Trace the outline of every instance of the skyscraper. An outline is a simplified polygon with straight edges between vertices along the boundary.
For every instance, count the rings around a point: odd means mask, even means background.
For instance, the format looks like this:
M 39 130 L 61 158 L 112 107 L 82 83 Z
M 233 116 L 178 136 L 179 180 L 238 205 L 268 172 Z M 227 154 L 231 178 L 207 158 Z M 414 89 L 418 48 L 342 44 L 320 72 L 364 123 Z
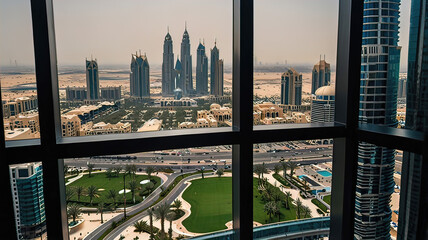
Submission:
M 146 97 L 150 97 L 150 84 L 149 73 L 150 69 L 147 57 L 146 55 L 137 55 L 132 54 L 130 69 L 131 70 L 130 75 L 130 96 L 140 98 Z
M 208 59 L 205 52 L 205 46 L 201 43 L 199 43 L 199 45 L 197 49 L 197 55 L 196 76 L 196 93 L 199 94 L 204 95 L 208 94 Z
M 324 86 L 319 88 L 315 91 L 315 95 L 312 99 L 311 112 L 311 123 L 317 123 L 334 122 L 334 118 L 335 96 L 335 88 L 331 86 Z
M 427 17 L 426 0 L 412 0 L 411 3 L 410 29 L 408 55 L 407 93 L 406 98 L 407 103 L 406 108 L 406 115 L 405 128 L 428 133 L 428 66 L 425 59 L 428 54 L 428 38 L 426 28 L 428 21 Z M 421 155 L 408 152 L 404 152 L 403 155 L 399 215 L 397 239 L 402 240 L 416 240 L 417 226 L 417 220 L 420 214 L 419 203 L 420 192 L 422 187 L 428 187 L 421 182 L 421 171 L 423 163 Z
M 187 27 L 186 25 L 181 44 L 181 58 L 182 70 L 181 77 L 182 83 L 183 85 L 179 87 L 183 90 L 183 94 L 186 96 L 193 93 L 193 88 L 192 67 L 192 56 L 190 53 L 190 39 L 189 35 L 187 31 Z
M 175 89 L 181 89 L 182 85 L 183 86 L 181 74 L 182 74 L 182 66 L 180 61 L 177 57 L 177 59 L 175 67 Z
M 321 60 L 315 65 L 314 66 L 312 72 L 312 88 L 311 93 L 314 94 L 317 89 L 323 86 L 326 86 L 330 84 L 330 64 L 325 61 L 325 59 L 323 60 L 319 59 Z
M 302 75 L 292 68 L 291 68 L 281 75 L 281 104 L 288 105 L 301 105 L 302 97 Z
M 399 79 L 398 86 L 398 90 L 397 97 L 400 98 L 406 98 L 406 94 L 407 90 L 406 91 L 407 83 L 407 78 L 401 77 Z
M 18 239 L 46 239 L 46 223 L 45 208 L 43 190 L 43 174 L 42 165 L 39 163 L 30 163 L 28 164 L 10 165 L 10 171 L 12 191 L 14 202 L 13 204 L 15 213 L 16 228 Z
M 216 45 L 216 41 L 213 49 L 211 49 L 211 57 L 210 76 L 210 94 L 212 95 L 216 95 L 215 92 L 216 86 L 215 82 L 216 70 L 216 65 L 219 59 L 219 50 Z
M 87 96 L 89 100 L 95 100 L 99 99 L 100 90 L 99 77 L 98 67 L 97 60 L 93 60 L 91 59 L 90 61 L 86 60 L 86 76 L 87 92 Z
M 400 0 L 385 3 L 378 1 L 364 1 L 364 20 L 362 46 L 360 95 L 359 112 L 360 121 L 371 124 L 378 124 L 393 127 L 397 126 L 396 114 L 397 110 L 397 89 L 401 47 L 398 46 L 399 12 Z M 390 223 L 391 219 L 390 198 L 394 190 L 394 181 L 393 177 L 395 161 L 395 150 L 362 142 L 358 147 L 358 158 L 355 215 L 354 233 L 355 239 L 390 239 Z
M 174 62 L 173 43 L 172 38 L 168 31 L 167 35 L 165 36 L 163 48 L 163 52 L 162 73 L 162 96 L 168 96 L 173 95 L 173 91 L 175 87 L 175 81 L 174 83 L 175 75 L 174 66 Z

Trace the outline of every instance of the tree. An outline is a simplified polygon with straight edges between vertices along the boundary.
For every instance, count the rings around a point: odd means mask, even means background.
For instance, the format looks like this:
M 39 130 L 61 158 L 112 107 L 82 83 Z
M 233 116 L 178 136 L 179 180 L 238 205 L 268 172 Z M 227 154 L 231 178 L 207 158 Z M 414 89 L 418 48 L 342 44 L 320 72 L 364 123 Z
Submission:
M 88 163 L 87 165 L 89 174 L 89 179 L 91 176 L 91 174 L 95 166 L 95 164 Z
M 133 201 L 134 205 L 135 203 L 135 192 L 138 188 L 139 186 L 138 182 L 134 179 L 130 181 L 129 184 L 129 188 L 131 192 Z
M 122 171 L 122 167 L 120 166 L 116 167 L 115 166 L 114 170 L 116 174 L 116 175 L 118 178 L 121 171 Z
M 97 208 L 97 212 L 100 213 L 101 217 L 101 225 L 103 222 L 103 213 L 104 209 L 105 205 L 104 207 L 104 202 L 102 201 L 98 204 Z
M 155 185 L 151 182 L 150 182 L 146 184 L 145 185 L 145 191 L 149 191 L 148 192 L 149 195 L 153 190 Z
M 111 177 L 113 177 L 113 167 L 112 169 L 111 167 L 107 169 L 106 172 L 106 176 L 110 181 Z
M 65 164 L 63 167 L 64 175 L 64 176 L 67 175 L 69 168 L 69 166 Z
M 264 174 L 267 174 L 268 173 L 268 169 L 266 167 L 264 161 L 261 166 L 261 174 L 262 180 L 264 178 Z
M 283 176 L 285 180 L 286 178 L 286 173 L 289 166 L 288 162 L 281 162 L 281 164 L 283 171 Z
M 95 186 L 91 185 L 92 186 L 89 186 L 86 192 L 86 194 L 90 199 L 90 203 L 92 206 L 93 198 L 97 198 L 99 197 L 98 190 Z
M 164 222 L 167 215 L 170 211 L 170 207 L 166 202 L 161 204 L 155 209 L 154 213 L 154 217 L 155 215 L 156 219 L 161 221 L 161 232 L 165 233 L 164 228 Z
M 150 240 L 154 240 L 154 236 L 153 223 L 154 210 L 153 208 L 149 208 L 148 211 L 149 218 L 150 224 Z
M 203 168 L 199 170 L 199 173 L 203 174 L 202 175 L 202 179 L 204 179 L 204 168 Z
M 278 208 L 276 203 L 272 201 L 268 202 L 264 205 L 264 213 L 265 211 L 268 216 L 269 214 L 269 219 L 271 222 L 271 216 L 277 212 L 277 208 Z
M 112 203 L 115 207 L 116 203 L 116 199 L 118 195 L 117 191 L 113 189 L 110 189 L 107 194 L 107 199 L 112 199 Z
M 153 174 L 156 170 L 155 168 L 151 166 L 147 166 L 145 169 L 146 174 L 148 175 L 148 179 L 151 180 L 151 174 Z
M 303 218 L 310 218 L 311 216 L 311 212 L 310 208 L 306 206 L 302 206 L 302 210 Z
M 174 208 L 174 211 L 176 214 L 178 216 L 182 206 L 182 201 L 178 199 L 177 199 L 172 203 L 171 207 Z
M 76 222 L 76 218 L 81 214 L 81 207 L 75 203 L 74 203 L 67 205 L 67 214 L 68 218 L 72 218 L 73 221 L 71 222 Z
M 80 201 L 80 197 L 83 195 L 85 195 L 84 188 L 83 186 L 77 186 L 75 190 L 78 200 L 79 203 Z
M 169 239 L 172 240 L 172 223 L 175 219 L 176 217 L 176 213 L 172 211 L 171 211 L 166 215 L 166 219 L 170 222 L 170 226 L 168 231 Z
M 289 160 L 288 164 L 290 169 L 290 176 L 292 179 L 294 171 L 298 166 L 299 165 L 295 162 L 293 162 Z
M 277 163 L 274 167 L 274 173 L 277 174 L 278 174 L 281 169 L 281 166 L 278 164 Z
M 137 167 L 133 164 L 129 165 L 126 165 L 125 168 L 125 174 L 130 176 L 134 178 L 135 180 L 135 174 L 137 170 Z
M 290 205 L 291 193 L 289 192 L 285 192 L 286 202 L 286 208 L 289 209 L 290 209 Z
M 258 181 L 259 185 L 261 181 L 262 168 L 260 164 L 256 165 L 254 165 L 253 167 L 253 171 L 257 176 L 258 174 Z
M 69 202 L 74 195 L 75 193 L 74 188 L 68 187 L 66 189 L 66 202 Z
M 137 221 L 133 224 L 134 228 L 134 232 L 138 232 L 140 235 L 147 227 L 148 226 L 146 221 L 140 220 L 142 221 Z
M 219 168 L 221 169 L 218 169 L 216 173 L 218 176 L 218 177 L 222 177 L 220 176 L 224 175 L 224 171 L 223 168 Z
M 301 198 L 297 198 L 296 203 L 296 214 L 298 219 L 300 219 L 301 218 L 302 208 L 303 205 L 300 199 Z
M 281 201 L 282 196 L 281 191 L 280 193 L 278 189 L 277 191 L 274 191 L 272 195 L 272 199 L 276 202 L 277 202 L 277 203 Z

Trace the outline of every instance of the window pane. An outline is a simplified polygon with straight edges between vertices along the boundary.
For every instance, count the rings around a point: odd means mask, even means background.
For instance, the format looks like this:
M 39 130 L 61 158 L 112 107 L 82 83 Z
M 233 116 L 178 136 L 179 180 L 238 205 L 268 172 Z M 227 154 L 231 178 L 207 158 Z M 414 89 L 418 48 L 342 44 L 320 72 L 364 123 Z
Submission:
M 117 239 L 121 234 L 127 239 L 132 239 L 137 236 L 141 239 L 150 239 L 150 218 L 146 209 L 154 209 L 155 214 L 152 220 L 155 231 L 154 235 L 159 236 L 158 229 L 162 230 L 162 207 L 175 214 L 172 219 L 172 234 L 174 238 L 181 235 L 187 237 L 204 235 L 212 232 L 232 229 L 232 205 L 231 146 L 210 147 L 181 149 L 112 156 L 100 156 L 88 158 L 70 159 L 65 159 L 66 198 L 69 211 L 76 208 L 81 210 L 74 220 L 71 216 L 69 220 L 70 230 L 70 239 L 85 237 L 96 239 L 113 224 L 125 224 L 123 228 L 117 228 L 110 233 Z M 141 214 L 136 219 L 123 223 L 125 203 L 127 217 Z M 165 219 L 163 228 L 165 233 L 169 234 L 170 225 L 169 214 Z M 126 196 L 126 203 L 124 199 L 124 187 Z M 135 232 L 137 228 L 142 230 Z
M 34 66 L 34 53 L 30 5 L 30 1 L 16 1 L 4 0 L 0 2 L 0 43 L 0 54 L 2 57 L 0 61 L 0 76 L 1 86 L 2 108 L 4 120 L 5 140 L 18 140 L 36 138 L 40 138 L 36 82 Z
M 330 202 L 331 198 L 332 163 L 332 139 L 318 139 L 316 140 L 280 142 L 254 145 L 254 157 L 253 161 L 254 167 L 253 191 L 254 231 L 254 238 L 259 239 L 270 237 L 279 237 L 298 233 L 307 236 L 308 231 L 318 230 L 312 237 L 328 237 L 329 229 Z
M 277 0 L 261 1 L 254 1 L 255 8 L 254 21 L 254 125 L 330 122 L 334 121 L 335 81 L 335 73 L 338 12 L 338 0 L 321 1 L 283 1 Z
M 13 198 L 13 205 L 15 217 L 16 228 L 18 239 L 47 239 L 46 222 L 43 182 L 43 169 L 42 165 L 39 161 L 38 163 L 31 163 L 11 165 L 9 166 L 12 196 Z
M 232 0 L 190 1 L 174 1 L 170 0 L 154 1 L 72 1 L 56 0 L 54 5 L 59 74 L 59 88 L 63 126 L 63 136 L 76 136 L 155 131 L 189 128 L 230 127 L 232 114 L 231 105 L 232 67 Z

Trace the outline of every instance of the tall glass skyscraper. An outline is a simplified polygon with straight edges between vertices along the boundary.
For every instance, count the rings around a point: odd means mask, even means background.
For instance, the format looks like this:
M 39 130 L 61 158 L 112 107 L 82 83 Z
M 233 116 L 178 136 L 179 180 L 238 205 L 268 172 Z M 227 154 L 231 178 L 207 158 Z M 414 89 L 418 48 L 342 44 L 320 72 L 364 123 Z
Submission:
M 321 87 L 329 85 L 331 80 L 331 75 L 330 70 L 331 72 L 330 64 L 320 58 L 320 61 L 316 64 L 314 66 L 312 72 L 312 86 L 311 93 L 314 94 L 317 89 Z
M 164 39 L 163 52 L 162 73 L 162 96 L 169 96 L 173 95 L 173 91 L 175 87 L 175 83 L 174 81 L 175 75 L 174 66 L 174 62 L 173 43 L 171 35 L 168 32 Z
M 189 35 L 187 31 L 187 25 L 183 34 L 183 36 L 181 44 L 181 60 L 182 68 L 181 79 L 184 85 L 179 87 L 183 90 L 183 94 L 187 96 L 193 93 L 193 88 L 192 67 L 192 56 L 190 53 L 190 39 Z
M 216 91 L 217 87 L 216 89 L 216 65 L 219 60 L 219 50 L 216 45 L 216 41 L 213 49 L 211 49 L 211 57 L 210 76 L 210 94 L 212 95 L 216 95 L 215 91 Z
M 301 105 L 302 99 L 302 75 L 292 68 L 291 68 L 281 75 L 281 104 L 288 105 Z
M 99 99 L 100 92 L 99 75 L 97 60 L 93 60 L 91 59 L 90 61 L 86 60 L 86 76 L 87 92 L 87 96 L 89 100 L 95 100 Z
M 428 132 L 428 64 L 426 60 L 428 53 L 428 31 L 425 30 L 428 23 L 427 12 L 427 0 L 412 0 L 411 5 L 410 30 L 408 56 L 407 95 L 406 117 L 405 128 L 424 132 Z M 404 152 L 403 155 L 402 174 L 400 198 L 399 219 L 397 239 L 402 240 L 416 240 L 417 221 L 419 213 L 419 194 L 422 187 L 427 187 L 422 185 L 421 180 L 422 156 L 414 153 Z
M 206 95 L 208 92 L 208 59 L 205 52 L 205 46 L 201 43 L 199 43 L 199 45 L 197 49 L 197 53 L 196 78 L 196 93 L 199 94 Z
M 146 97 L 150 97 L 150 78 L 149 80 L 150 72 L 149 74 L 150 69 L 147 57 L 146 55 L 141 55 L 136 54 L 132 54 L 131 64 L 130 69 L 131 69 L 130 76 L 130 96 L 140 98 Z
M 12 165 L 10 168 L 11 183 L 12 189 L 12 193 L 14 200 L 14 205 L 16 228 L 18 239 L 46 239 L 46 223 L 45 208 L 43 190 L 43 171 L 41 163 L 30 163 L 26 164 Z
M 400 53 L 401 49 L 398 45 L 399 21 L 399 13 L 400 0 L 364 0 L 364 19 L 362 47 L 359 116 L 361 122 L 384 125 L 392 127 L 397 127 L 396 115 L 397 107 L 397 89 L 399 74 Z M 390 239 L 390 223 L 391 219 L 390 198 L 394 190 L 394 182 L 393 177 L 395 161 L 395 150 L 361 142 L 358 147 L 358 159 L 354 235 L 356 239 Z

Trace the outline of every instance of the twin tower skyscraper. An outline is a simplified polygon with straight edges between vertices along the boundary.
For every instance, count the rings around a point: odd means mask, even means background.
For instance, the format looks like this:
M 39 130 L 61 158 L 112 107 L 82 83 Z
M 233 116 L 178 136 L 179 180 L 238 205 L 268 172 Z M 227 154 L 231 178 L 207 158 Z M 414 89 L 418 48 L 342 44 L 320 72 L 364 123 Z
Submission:
M 173 95 L 175 90 L 181 90 L 184 97 L 192 94 L 205 95 L 209 94 L 219 96 L 223 96 L 223 60 L 219 59 L 219 50 L 216 45 L 211 50 L 210 86 L 210 91 L 208 91 L 208 59 L 206 55 L 204 43 L 199 43 L 197 50 L 196 69 L 196 89 L 194 88 L 192 70 L 192 59 L 189 34 L 186 26 L 181 43 L 181 54 L 174 65 L 173 41 L 169 31 L 165 37 L 164 41 L 163 50 L 162 75 L 162 96 L 169 96 Z

